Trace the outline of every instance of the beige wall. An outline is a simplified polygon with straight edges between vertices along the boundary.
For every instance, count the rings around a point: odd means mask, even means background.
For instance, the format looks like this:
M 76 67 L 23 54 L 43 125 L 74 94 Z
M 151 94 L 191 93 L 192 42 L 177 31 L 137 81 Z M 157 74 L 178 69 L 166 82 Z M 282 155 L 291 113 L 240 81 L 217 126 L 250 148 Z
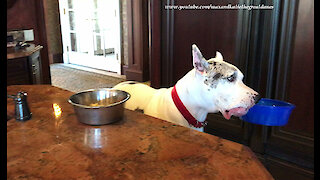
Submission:
M 60 26 L 59 11 L 59 7 L 58 0 L 43 0 L 44 4 L 45 19 L 46 23 L 48 49 L 49 57 L 50 64 L 55 63 L 53 62 L 58 61 L 54 58 L 58 57 L 56 56 L 61 57 L 62 53 L 62 48 L 61 31 Z

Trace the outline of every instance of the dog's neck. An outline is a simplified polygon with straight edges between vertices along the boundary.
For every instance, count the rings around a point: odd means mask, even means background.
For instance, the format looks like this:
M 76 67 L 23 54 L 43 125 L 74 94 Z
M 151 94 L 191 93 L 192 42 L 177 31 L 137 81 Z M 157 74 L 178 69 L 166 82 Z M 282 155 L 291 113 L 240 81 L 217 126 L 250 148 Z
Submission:
M 176 89 L 179 96 L 182 102 L 191 114 L 195 118 L 200 122 L 204 122 L 206 119 L 208 112 L 208 107 L 206 107 L 206 103 L 203 103 L 207 101 L 208 100 L 203 99 L 202 93 L 201 86 L 197 85 L 199 80 L 199 78 L 196 73 L 194 69 L 188 73 L 181 79 L 176 83 Z

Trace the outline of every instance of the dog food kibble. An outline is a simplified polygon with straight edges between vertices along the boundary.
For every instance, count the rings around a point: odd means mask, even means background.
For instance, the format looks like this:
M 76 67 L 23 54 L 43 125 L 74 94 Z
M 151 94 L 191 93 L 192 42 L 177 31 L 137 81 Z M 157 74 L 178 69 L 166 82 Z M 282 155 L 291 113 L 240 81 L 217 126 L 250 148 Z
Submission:
M 94 104 L 91 104 L 89 105 L 95 107 L 98 106 L 98 103 L 92 103 Z

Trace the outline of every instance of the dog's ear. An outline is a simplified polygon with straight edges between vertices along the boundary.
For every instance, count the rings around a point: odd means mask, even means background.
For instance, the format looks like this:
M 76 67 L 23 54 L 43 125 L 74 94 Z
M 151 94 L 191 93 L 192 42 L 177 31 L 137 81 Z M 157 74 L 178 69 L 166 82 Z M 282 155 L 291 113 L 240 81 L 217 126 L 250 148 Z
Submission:
M 193 63 L 193 65 L 196 69 L 196 70 L 202 74 L 207 71 L 209 67 L 209 63 L 204 59 L 200 51 L 196 45 L 194 43 L 192 46 Z
M 216 55 L 214 59 L 218 61 L 223 61 L 223 57 L 221 53 L 217 51 L 216 50 Z

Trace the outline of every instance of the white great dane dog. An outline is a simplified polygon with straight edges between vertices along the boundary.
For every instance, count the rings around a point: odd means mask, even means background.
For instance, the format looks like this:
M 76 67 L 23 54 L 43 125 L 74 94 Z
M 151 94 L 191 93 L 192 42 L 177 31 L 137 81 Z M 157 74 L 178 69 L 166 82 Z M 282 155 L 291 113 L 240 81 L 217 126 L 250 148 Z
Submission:
M 215 113 L 220 111 L 225 118 L 229 120 L 232 115 L 239 117 L 246 114 L 249 109 L 253 106 L 258 99 L 258 93 L 244 84 L 242 81 L 243 75 L 237 67 L 224 61 L 222 55 L 216 51 L 216 57 L 208 60 L 204 59 L 201 53 L 196 45 L 192 45 L 193 64 L 194 68 L 186 74 L 183 78 L 178 81 L 174 87 L 155 89 L 143 84 L 133 81 L 128 81 L 118 84 L 113 88 L 128 92 L 132 96 L 125 104 L 125 108 L 132 110 L 139 110 L 148 115 L 203 132 L 204 127 L 206 123 L 205 121 L 208 113 Z

